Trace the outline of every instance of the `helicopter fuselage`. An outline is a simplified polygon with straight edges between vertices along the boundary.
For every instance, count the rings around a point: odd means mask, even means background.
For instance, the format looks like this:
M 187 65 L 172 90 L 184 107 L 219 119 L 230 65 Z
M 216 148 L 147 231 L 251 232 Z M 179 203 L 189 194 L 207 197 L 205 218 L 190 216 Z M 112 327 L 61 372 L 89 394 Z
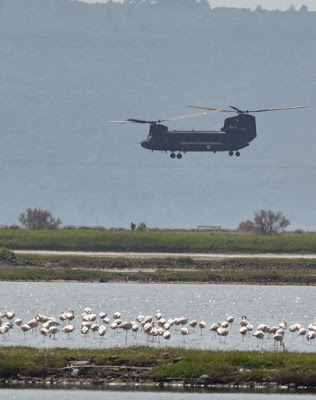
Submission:
M 232 156 L 232 151 L 237 151 L 248 146 L 251 141 L 255 139 L 256 135 L 256 130 L 255 117 L 248 114 L 240 114 L 230 118 L 225 118 L 224 127 L 217 131 L 194 131 L 177 130 L 169 131 L 167 126 L 157 123 L 150 125 L 150 130 L 147 138 L 141 142 L 141 146 L 146 149 L 152 150 L 178 152 L 192 152 L 190 151 L 200 152 L 204 151 L 209 152 L 229 151 Z

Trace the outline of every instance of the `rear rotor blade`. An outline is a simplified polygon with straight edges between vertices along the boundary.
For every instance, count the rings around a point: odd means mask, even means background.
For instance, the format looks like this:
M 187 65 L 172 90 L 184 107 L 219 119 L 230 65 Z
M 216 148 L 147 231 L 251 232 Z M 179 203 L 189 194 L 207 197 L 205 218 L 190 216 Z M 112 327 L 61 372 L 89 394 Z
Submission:
M 199 113 L 183 115 L 175 117 L 165 119 L 161 119 L 153 121 L 142 120 L 138 119 L 129 119 L 121 121 L 108 121 L 111 123 L 131 123 L 150 124 L 155 124 L 167 121 L 181 120 L 182 119 L 200 116 L 202 115 L 206 115 L 210 113 L 210 111 L 205 111 Z
M 275 111 L 285 110 L 296 109 L 303 109 L 308 107 L 306 106 L 293 106 L 289 107 L 273 108 L 264 109 L 256 110 L 241 110 L 238 108 L 234 106 L 228 106 L 233 110 L 220 109 L 204 107 L 196 106 L 188 106 L 191 108 L 195 108 L 200 109 L 209 110 L 209 112 L 228 112 L 232 113 L 232 112 L 240 114 L 244 114 L 260 112 Z
M 306 106 L 294 106 L 290 107 L 274 108 L 273 108 L 257 110 L 250 111 L 246 111 L 250 113 L 259 112 L 276 111 L 286 110 L 295 109 L 303 109 L 308 107 Z

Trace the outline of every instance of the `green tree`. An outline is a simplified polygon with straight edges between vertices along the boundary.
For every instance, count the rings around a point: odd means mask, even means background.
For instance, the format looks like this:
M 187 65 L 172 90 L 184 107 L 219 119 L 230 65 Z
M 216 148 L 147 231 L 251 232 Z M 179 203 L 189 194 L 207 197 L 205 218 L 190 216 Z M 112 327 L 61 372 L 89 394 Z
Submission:
M 142 222 L 137 226 L 136 230 L 140 231 L 144 231 L 148 228 L 147 227 L 146 223 Z
M 241 221 L 237 229 L 239 232 L 251 234 L 256 233 L 256 228 L 254 222 L 250 220 L 246 220 L 246 221 Z
M 20 214 L 19 220 L 23 226 L 29 229 L 56 229 L 63 223 L 59 218 L 55 219 L 50 211 L 47 210 L 27 208 L 24 212 Z

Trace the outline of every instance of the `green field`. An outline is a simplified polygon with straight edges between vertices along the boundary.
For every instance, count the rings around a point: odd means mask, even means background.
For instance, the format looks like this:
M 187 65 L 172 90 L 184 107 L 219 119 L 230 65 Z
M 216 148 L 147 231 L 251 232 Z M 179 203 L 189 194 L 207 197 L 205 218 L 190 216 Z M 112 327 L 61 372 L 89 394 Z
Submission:
M 39 230 L 13 229 L 0 229 L 0 247 L 5 247 L 11 249 L 38 249 L 61 250 L 104 251 L 150 251 L 173 252 L 199 252 L 260 253 L 316 253 L 316 235 L 306 235 L 258 236 L 253 236 L 206 233 L 151 232 L 125 231 L 116 232 L 112 231 L 106 232 L 87 230 Z
M 208 375 L 213 383 L 229 383 L 233 382 L 258 383 L 275 382 L 279 384 L 292 384 L 300 386 L 316 387 L 316 354 L 279 352 L 240 352 L 236 351 L 222 352 L 195 350 L 189 350 L 181 348 L 156 349 L 149 347 L 114 348 L 99 350 L 75 349 L 39 349 L 23 347 L 1 347 L 0 352 L 0 378 L 9 378 L 13 379 L 20 376 L 45 378 L 50 375 L 61 376 L 67 376 L 67 366 L 78 361 L 88 361 L 89 368 L 84 368 L 84 378 L 102 377 L 102 373 L 107 376 L 102 367 L 120 367 L 125 366 L 131 367 L 146 368 L 143 373 L 145 379 L 151 380 L 170 379 L 192 379 L 197 378 L 204 374 Z M 113 368 L 117 372 L 118 368 Z

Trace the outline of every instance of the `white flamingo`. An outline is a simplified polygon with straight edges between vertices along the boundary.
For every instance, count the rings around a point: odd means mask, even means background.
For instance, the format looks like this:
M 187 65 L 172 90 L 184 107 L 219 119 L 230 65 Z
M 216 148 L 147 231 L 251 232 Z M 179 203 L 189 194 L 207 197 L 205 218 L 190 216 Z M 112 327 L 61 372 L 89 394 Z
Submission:
M 205 328 L 206 324 L 206 323 L 204 320 L 200 320 L 198 324 L 201 332 L 201 336 L 204 328 Z
M 30 330 L 32 329 L 30 325 L 26 324 L 22 324 L 21 327 L 21 329 L 24 335 L 24 338 L 26 338 L 25 333 Z
M 224 342 L 226 342 L 226 336 L 228 335 L 229 331 L 226 327 L 224 327 L 220 326 L 217 330 L 216 332 L 221 338 L 223 335 L 224 339 Z
M 259 343 L 260 339 L 263 343 L 264 335 L 264 333 L 262 329 L 259 329 L 253 333 L 253 336 L 256 337 L 257 341 L 257 345 L 259 345 Z
M 185 327 L 182 327 L 180 331 L 183 336 L 184 340 L 184 345 L 185 343 L 185 336 L 188 336 L 190 333 L 189 329 Z
M 67 333 L 67 339 L 71 338 L 70 337 L 70 333 L 71 333 L 75 330 L 75 326 L 71 324 L 69 324 L 67 325 L 62 328 L 62 332 Z

